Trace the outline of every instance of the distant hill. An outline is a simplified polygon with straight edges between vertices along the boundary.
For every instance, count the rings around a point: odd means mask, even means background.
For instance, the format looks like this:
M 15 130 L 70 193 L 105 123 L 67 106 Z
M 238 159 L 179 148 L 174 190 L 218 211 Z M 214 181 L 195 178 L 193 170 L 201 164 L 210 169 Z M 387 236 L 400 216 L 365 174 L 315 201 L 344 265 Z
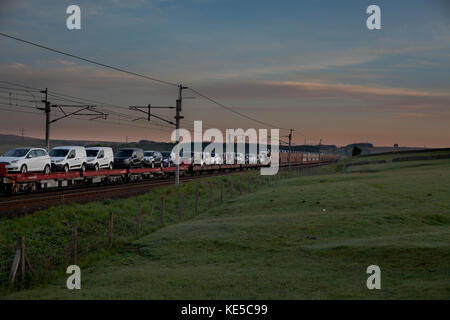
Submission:
M 378 153 L 395 152 L 421 150 L 427 148 L 413 147 L 390 147 L 374 146 L 370 143 L 355 143 L 342 147 L 338 147 L 334 145 L 304 145 L 292 146 L 292 151 L 317 153 L 318 152 L 325 153 L 332 153 L 344 156 L 351 156 L 351 152 L 354 146 L 361 147 L 363 151 L 362 155 L 376 154 Z M 99 146 L 107 146 L 112 147 L 114 151 L 126 147 L 135 147 L 147 150 L 167 151 L 172 149 L 174 144 L 165 142 L 159 142 L 147 140 L 141 140 L 137 142 L 124 143 L 120 142 L 98 141 L 72 140 L 51 140 L 51 147 L 63 145 Z M 17 135 L 12 135 L 0 134 L 0 155 L 9 150 L 20 147 L 45 147 L 45 140 L 31 137 L 24 137 Z M 280 146 L 280 150 L 289 150 L 288 146 Z M 203 149 L 210 143 L 204 142 Z M 249 145 L 246 143 L 246 151 L 248 152 Z M 223 149 L 226 149 L 224 144 Z M 191 150 L 194 150 L 193 145 Z
M 138 142 L 123 143 L 119 142 L 97 141 L 71 140 L 51 140 L 51 147 L 62 145 L 96 146 L 107 146 L 112 147 L 115 151 L 123 147 L 138 147 L 147 150 L 156 150 L 163 151 L 172 149 L 173 145 L 172 143 L 157 142 L 145 140 L 142 140 Z M 9 150 L 21 147 L 45 147 L 45 140 L 31 137 L 24 137 L 16 135 L 10 135 L 0 134 L 0 154 L 3 154 Z

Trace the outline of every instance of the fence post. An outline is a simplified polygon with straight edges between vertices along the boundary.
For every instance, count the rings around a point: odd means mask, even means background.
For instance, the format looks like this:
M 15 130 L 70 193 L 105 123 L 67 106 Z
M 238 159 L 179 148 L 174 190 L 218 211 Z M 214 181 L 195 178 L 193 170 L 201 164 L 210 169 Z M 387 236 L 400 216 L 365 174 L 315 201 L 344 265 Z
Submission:
M 212 184 L 209 182 L 208 181 L 209 187 L 209 206 L 211 209 L 213 201 L 212 196 Z
M 10 276 L 11 280 L 11 284 L 13 284 L 15 280 L 16 275 L 21 258 L 21 252 L 22 254 L 21 247 L 21 238 L 18 238 L 17 243 L 17 248 L 16 252 L 11 269 Z
M 233 182 L 231 179 L 230 184 L 230 192 L 229 190 L 230 194 L 230 199 L 232 199 L 233 195 Z
M 77 235 L 77 227 L 75 223 L 72 227 L 72 254 L 73 264 L 76 265 L 77 265 L 77 250 L 78 252 L 77 245 L 78 240 Z
M 195 196 L 195 215 L 199 214 L 198 213 L 199 205 L 199 191 L 197 186 Z
M 161 204 L 160 221 L 161 225 L 165 224 L 164 223 L 164 219 L 165 207 L 165 198 L 163 195 L 161 198 Z
M 21 270 L 21 275 L 22 283 L 25 279 L 25 238 L 23 235 L 20 239 L 20 248 L 21 254 L 20 252 Z
M 111 209 L 110 213 L 109 222 L 109 247 L 112 247 L 113 241 L 113 213 Z
M 180 221 L 183 217 L 183 193 L 180 193 L 179 196 L 179 215 Z
M 142 210 L 142 206 L 140 202 L 138 205 L 138 212 L 137 223 L 138 231 L 137 229 L 138 235 L 139 237 L 141 234 L 141 226 Z
M 242 177 L 240 174 L 239 179 L 239 188 L 240 196 L 242 196 Z

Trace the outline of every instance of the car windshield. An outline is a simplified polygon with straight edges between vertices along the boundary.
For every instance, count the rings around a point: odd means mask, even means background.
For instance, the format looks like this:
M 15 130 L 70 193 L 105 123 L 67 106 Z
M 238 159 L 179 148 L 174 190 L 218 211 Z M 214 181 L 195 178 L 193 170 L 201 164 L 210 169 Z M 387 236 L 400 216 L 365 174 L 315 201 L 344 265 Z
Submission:
M 20 149 L 16 149 L 8 151 L 5 155 L 7 157 L 23 157 L 27 154 L 30 149 L 22 148 Z
M 65 157 L 69 151 L 69 149 L 52 149 L 50 152 L 50 156 L 53 157 Z
M 171 156 L 170 152 L 161 152 L 162 156 L 165 157 L 170 157 Z
M 86 150 L 86 153 L 87 157 L 96 157 L 99 151 L 100 150 Z
M 123 150 L 119 150 L 116 154 L 115 157 L 130 157 L 132 155 L 133 151 L 134 150 L 128 149 L 121 149 Z
M 156 154 L 154 152 L 150 151 L 146 151 L 145 153 L 144 151 L 144 156 L 151 157 L 149 156 L 153 156 Z

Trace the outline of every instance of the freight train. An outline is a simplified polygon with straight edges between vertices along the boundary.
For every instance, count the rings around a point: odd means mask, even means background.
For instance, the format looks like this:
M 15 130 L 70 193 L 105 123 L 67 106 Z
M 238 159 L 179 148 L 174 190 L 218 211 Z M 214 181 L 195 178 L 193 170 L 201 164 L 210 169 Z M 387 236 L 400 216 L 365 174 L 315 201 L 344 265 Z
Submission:
M 49 189 L 58 189 L 76 186 L 82 186 L 98 184 L 105 184 L 130 183 L 140 181 L 147 179 L 153 179 L 167 175 L 174 175 L 176 168 L 175 166 L 165 167 L 109 169 L 86 171 L 81 170 L 77 171 L 42 173 L 12 173 L 8 171 L 5 165 L 0 163 L 0 192 L 8 196 L 13 194 L 25 192 L 32 192 Z M 245 163 L 241 164 L 236 163 L 232 164 L 191 164 L 183 162 L 180 166 L 180 175 L 189 175 L 218 172 L 237 171 L 256 169 L 265 166 L 258 161 L 256 164 Z M 337 161 L 338 157 L 335 155 L 312 153 L 290 152 L 279 152 L 279 167 L 310 165 L 324 164 Z

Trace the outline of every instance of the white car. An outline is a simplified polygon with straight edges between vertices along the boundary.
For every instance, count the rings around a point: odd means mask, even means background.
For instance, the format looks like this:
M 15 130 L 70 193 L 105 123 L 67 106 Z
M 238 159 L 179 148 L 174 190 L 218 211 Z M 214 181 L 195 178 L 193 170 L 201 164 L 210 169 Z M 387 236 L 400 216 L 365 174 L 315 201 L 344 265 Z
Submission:
M 51 161 L 49 155 L 45 149 L 37 148 L 18 148 L 9 151 L 2 157 L 0 157 L 0 163 L 4 163 L 8 171 L 15 172 L 25 173 L 30 172 L 45 172 L 46 174 L 50 173 L 51 169 Z
M 203 156 L 203 153 L 201 152 L 193 152 L 193 158 L 194 164 L 202 166 L 206 164 L 206 162 Z
M 223 155 L 221 154 L 216 153 L 214 156 L 214 164 L 221 165 L 219 164 L 223 164 Z
M 87 161 L 87 168 L 93 169 L 97 171 L 102 168 L 106 168 L 112 170 L 114 162 L 114 156 L 112 148 L 108 147 L 89 147 L 84 149 L 86 149 Z
M 52 169 L 58 170 L 62 170 L 66 172 L 73 170 L 81 170 L 83 173 L 86 169 L 87 165 L 87 160 L 86 151 L 85 147 L 77 146 L 62 146 L 60 147 L 56 147 L 51 150 L 50 153 Z
M 225 157 L 225 163 L 228 164 L 235 164 L 235 162 L 236 158 L 235 153 L 231 152 L 226 152 Z

